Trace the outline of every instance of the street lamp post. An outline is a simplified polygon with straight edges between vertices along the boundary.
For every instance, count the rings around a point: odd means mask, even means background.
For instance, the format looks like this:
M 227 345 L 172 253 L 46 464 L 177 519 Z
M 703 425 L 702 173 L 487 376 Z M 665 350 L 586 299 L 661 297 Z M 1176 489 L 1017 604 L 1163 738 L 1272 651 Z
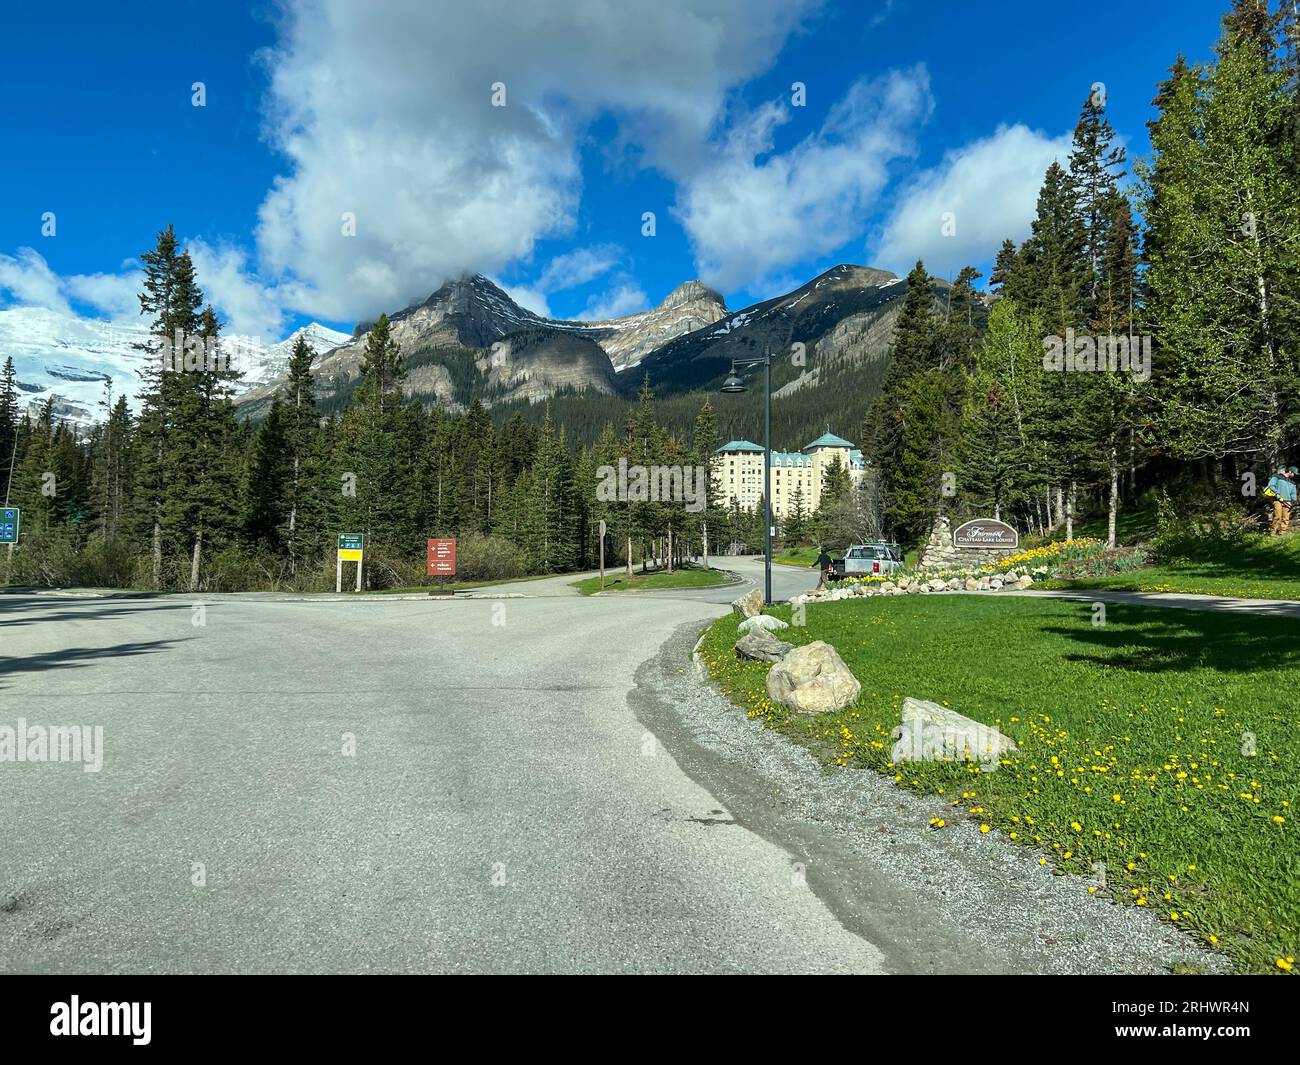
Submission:
M 764 604 L 772 605 L 771 577 L 772 565 L 772 540 L 771 469 L 771 369 L 772 355 L 768 354 L 760 358 L 739 360 L 733 360 L 731 371 L 720 390 L 725 393 L 739 393 L 747 391 L 748 387 L 743 379 L 737 373 L 737 369 L 746 369 L 760 365 L 764 366 L 764 453 L 763 476 L 765 573 L 764 578 Z

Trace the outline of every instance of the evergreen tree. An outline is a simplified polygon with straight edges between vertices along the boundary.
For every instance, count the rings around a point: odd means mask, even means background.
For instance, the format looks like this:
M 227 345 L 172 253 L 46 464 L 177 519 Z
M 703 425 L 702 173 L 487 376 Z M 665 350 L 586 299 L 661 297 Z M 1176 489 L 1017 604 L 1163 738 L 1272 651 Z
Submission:
M 93 492 L 97 514 L 97 529 L 106 542 L 115 542 L 123 535 L 129 501 L 133 491 L 133 458 L 132 421 L 124 396 L 119 396 L 113 404 L 111 379 L 106 382 L 105 397 L 101 405 L 107 416 L 99 437 L 95 455 Z
M 572 460 L 561 438 L 548 417 L 544 421 L 530 478 L 526 532 L 531 557 L 537 571 L 546 573 L 567 571 L 573 568 L 577 557 L 580 532 L 580 516 L 577 505 Z
M 164 514 L 171 485 L 168 478 L 169 454 L 172 450 L 171 432 L 177 423 L 181 374 L 186 341 L 197 337 L 202 299 L 189 253 L 181 251 L 171 224 L 159 234 L 154 249 L 141 255 L 144 278 L 139 298 L 142 315 L 150 315 L 149 340 L 140 346 L 144 356 L 142 375 L 141 410 L 137 433 L 139 443 L 135 501 L 133 506 L 137 527 L 148 536 L 151 544 L 152 587 L 162 588 L 164 547 Z
M 1074 131 L 1070 162 L 1070 174 L 1077 205 L 1076 209 L 1082 241 L 1081 253 L 1086 263 L 1085 306 L 1088 317 L 1095 313 L 1102 275 L 1102 261 L 1117 208 L 1119 178 L 1123 176 L 1123 166 L 1126 157 L 1124 147 L 1114 144 L 1115 134 L 1105 114 L 1103 99 L 1095 90 L 1086 99 Z
M 295 574 L 304 539 L 308 543 L 320 535 L 320 501 L 317 494 L 317 469 L 313 463 L 315 439 L 320 421 L 311 369 L 316 354 L 301 332 L 296 339 L 289 358 L 285 391 L 283 442 L 289 468 L 286 488 L 287 524 L 285 535 L 290 574 Z M 304 527 L 307 535 L 299 535 Z
M 294 469 L 287 438 L 289 414 L 278 395 L 273 400 L 267 416 L 255 435 L 243 491 L 242 529 L 245 540 L 256 547 L 278 553 L 285 547 L 284 535 L 288 524 L 286 508 L 293 496 Z
M 16 468 L 16 456 L 18 436 L 19 414 L 18 395 L 15 369 L 12 356 L 8 356 L 5 360 L 0 376 L 0 496 L 7 500 L 9 496 L 11 469 Z
M 1286 92 L 1288 76 L 1268 35 L 1270 23 L 1251 0 L 1238 0 L 1226 19 L 1214 64 L 1202 71 L 1179 61 L 1157 95 L 1158 118 L 1149 126 L 1155 158 L 1140 169 L 1146 232 L 1147 321 L 1154 336 L 1162 440 L 1174 455 L 1185 460 L 1239 455 L 1276 464 L 1284 451 L 1292 397 L 1290 383 L 1297 374 L 1296 318 L 1300 310 L 1300 188 L 1297 183 L 1291 122 L 1294 104 Z
M 215 539 L 225 543 L 238 529 L 240 488 L 237 464 L 239 431 L 231 398 L 240 371 L 227 366 L 220 347 L 220 328 L 215 312 L 209 305 L 199 317 L 194 359 L 188 357 L 184 369 L 164 375 L 170 380 L 171 420 L 166 432 L 167 447 L 163 459 L 165 494 L 161 509 L 161 523 L 166 541 L 185 545 L 189 559 L 188 591 L 200 589 L 204 551 Z
M 787 513 L 781 524 L 781 535 L 785 545 L 796 545 L 808 543 L 812 534 L 812 525 L 809 520 L 807 503 L 801 486 L 797 483 L 790 495 L 787 505 Z

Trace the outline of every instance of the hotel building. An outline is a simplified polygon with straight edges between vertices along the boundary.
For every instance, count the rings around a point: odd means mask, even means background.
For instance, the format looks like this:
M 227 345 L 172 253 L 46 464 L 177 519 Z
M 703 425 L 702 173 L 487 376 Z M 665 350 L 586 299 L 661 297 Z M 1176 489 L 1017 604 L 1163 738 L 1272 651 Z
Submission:
M 802 490 L 805 514 L 811 514 L 818 509 L 827 471 L 837 457 L 848 473 L 851 486 L 858 487 L 865 475 L 866 464 L 861 452 L 848 441 L 828 432 L 796 452 L 773 450 L 771 454 L 772 513 L 778 517 L 785 517 L 792 509 L 791 499 L 797 488 Z M 742 509 L 752 510 L 760 503 L 763 490 L 763 447 L 747 440 L 732 440 L 715 452 L 720 458 L 719 473 L 724 505 L 729 507 L 734 500 Z

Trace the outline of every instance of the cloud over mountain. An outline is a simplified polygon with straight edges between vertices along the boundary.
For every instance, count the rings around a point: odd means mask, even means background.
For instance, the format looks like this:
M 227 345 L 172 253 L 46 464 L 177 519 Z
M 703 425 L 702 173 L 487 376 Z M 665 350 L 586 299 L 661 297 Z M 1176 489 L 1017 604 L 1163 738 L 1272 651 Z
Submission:
M 493 272 L 529 258 L 538 239 L 572 231 L 580 193 L 578 138 L 596 116 L 610 113 L 645 152 L 648 163 L 682 174 L 707 153 L 708 139 L 733 87 L 768 67 L 812 3 L 806 0 L 636 0 L 613 5 L 594 0 L 538 0 L 526 5 L 464 5 L 454 18 L 423 0 L 388 0 L 360 5 L 350 0 L 289 0 L 279 43 L 264 56 L 270 78 L 267 131 L 289 165 L 260 206 L 258 237 L 263 266 L 283 280 L 285 298 L 302 312 L 335 320 L 357 319 L 436 287 L 445 278 L 469 270 Z M 493 85 L 504 87 L 505 107 L 493 107 Z M 355 235 L 344 235 L 349 215 L 355 219 Z

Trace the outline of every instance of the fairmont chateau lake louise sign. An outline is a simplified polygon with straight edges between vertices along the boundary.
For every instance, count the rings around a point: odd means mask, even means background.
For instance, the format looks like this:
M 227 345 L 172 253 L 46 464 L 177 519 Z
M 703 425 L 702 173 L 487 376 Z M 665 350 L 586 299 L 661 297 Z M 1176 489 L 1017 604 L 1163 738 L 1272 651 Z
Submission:
M 957 528 L 953 534 L 953 545 L 957 548 L 977 548 L 998 549 L 1017 548 L 1019 543 L 1018 532 L 1006 523 L 992 518 L 970 520 Z

